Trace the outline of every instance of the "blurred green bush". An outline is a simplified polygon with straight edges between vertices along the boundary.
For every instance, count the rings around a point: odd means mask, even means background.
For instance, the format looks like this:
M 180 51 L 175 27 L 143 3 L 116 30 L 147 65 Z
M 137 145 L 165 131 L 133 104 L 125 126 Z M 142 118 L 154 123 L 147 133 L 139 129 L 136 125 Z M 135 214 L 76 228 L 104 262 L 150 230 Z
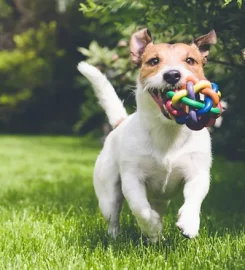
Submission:
M 47 24 L 42 22 L 38 29 L 30 29 L 23 33 L 18 35 L 14 35 L 13 38 L 15 44 L 15 48 L 11 51 L 5 50 L 0 51 L 0 79 L 1 83 L 0 88 L 1 93 L 0 102 L 1 109 L 11 106 L 15 108 L 21 103 L 32 98 L 34 88 L 38 85 L 44 87 L 43 83 L 51 80 L 53 71 L 52 62 L 52 58 L 60 56 L 63 54 L 62 50 L 57 51 L 57 47 L 55 38 L 56 30 L 56 22 L 51 22 Z
M 76 78 L 78 74 L 76 66 L 80 59 L 85 59 L 77 51 L 78 45 L 87 46 L 92 39 L 93 28 L 85 26 L 94 20 L 86 20 L 78 10 L 79 6 L 79 0 L 56 0 L 52 1 L 46 0 L 39 1 L 25 0 L 16 0 L 10 1 L 0 0 L 0 83 L 0 131 L 6 133 L 54 133 L 71 134 L 75 123 L 80 119 L 80 105 L 84 100 L 84 94 L 81 88 L 77 83 Z

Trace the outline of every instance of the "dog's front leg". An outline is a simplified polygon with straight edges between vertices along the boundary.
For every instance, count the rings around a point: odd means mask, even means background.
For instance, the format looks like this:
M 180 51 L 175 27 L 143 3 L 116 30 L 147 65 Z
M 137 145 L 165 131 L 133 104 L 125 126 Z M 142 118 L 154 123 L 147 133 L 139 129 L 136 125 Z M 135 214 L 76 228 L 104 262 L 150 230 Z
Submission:
M 209 189 L 209 185 L 210 179 L 209 171 L 202 171 L 196 172 L 196 175 L 188 176 L 185 181 L 184 190 L 184 203 L 179 210 L 178 215 L 178 220 L 177 224 L 176 224 L 181 231 L 183 235 L 189 238 L 193 238 L 198 235 L 199 228 L 200 222 L 200 213 L 201 205 Z
M 138 174 L 131 172 L 125 172 L 121 175 L 122 183 L 122 189 L 124 196 L 126 199 L 132 212 L 136 218 L 139 225 L 143 234 L 148 237 L 151 242 L 156 242 L 161 235 L 162 229 L 162 223 L 161 218 L 157 212 L 152 209 L 147 199 L 146 191 L 146 187 L 142 175 L 141 178 Z

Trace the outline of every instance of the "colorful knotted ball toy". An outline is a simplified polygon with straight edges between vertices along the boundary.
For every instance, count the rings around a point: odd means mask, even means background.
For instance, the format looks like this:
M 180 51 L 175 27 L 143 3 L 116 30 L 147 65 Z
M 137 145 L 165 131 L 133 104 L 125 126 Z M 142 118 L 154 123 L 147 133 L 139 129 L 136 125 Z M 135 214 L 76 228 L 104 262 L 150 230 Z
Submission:
M 186 124 L 189 129 L 196 130 L 200 130 L 205 127 L 210 127 L 214 125 L 217 118 L 221 115 L 222 111 L 222 107 L 220 101 L 221 94 L 218 89 L 218 85 L 210 82 L 206 80 L 197 80 L 192 78 L 188 78 L 186 84 L 185 89 L 171 91 L 167 91 L 167 98 L 166 107 L 168 111 L 170 118 L 175 120 L 179 124 Z M 202 99 L 200 94 L 202 94 L 204 98 Z

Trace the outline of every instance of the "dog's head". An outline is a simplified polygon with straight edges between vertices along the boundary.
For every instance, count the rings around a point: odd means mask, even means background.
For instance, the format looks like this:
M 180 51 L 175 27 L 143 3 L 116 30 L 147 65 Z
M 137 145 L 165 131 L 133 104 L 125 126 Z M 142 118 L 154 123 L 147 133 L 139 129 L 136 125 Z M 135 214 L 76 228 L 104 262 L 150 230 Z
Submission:
M 142 92 L 146 93 L 154 101 L 154 106 L 159 107 L 165 116 L 168 117 L 168 113 L 165 106 L 166 98 L 166 93 L 165 89 L 181 89 L 186 83 L 188 77 L 195 78 L 199 80 L 205 78 L 203 68 L 207 62 L 207 58 L 210 49 L 210 45 L 216 43 L 216 34 L 214 30 L 210 31 L 208 34 L 198 37 L 190 45 L 182 43 L 170 44 L 163 43 L 161 44 L 153 44 L 151 35 L 148 29 L 143 29 L 132 35 L 130 43 L 131 60 L 140 67 L 139 82 Z

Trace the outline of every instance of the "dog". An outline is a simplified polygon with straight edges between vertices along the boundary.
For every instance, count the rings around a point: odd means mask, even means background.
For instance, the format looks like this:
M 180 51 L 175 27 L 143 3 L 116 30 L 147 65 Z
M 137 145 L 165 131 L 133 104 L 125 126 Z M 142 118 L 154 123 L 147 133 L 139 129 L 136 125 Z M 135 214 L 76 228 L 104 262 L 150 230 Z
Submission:
M 167 206 L 179 189 L 183 188 L 184 202 L 178 212 L 177 226 L 185 237 L 190 238 L 197 237 L 199 230 L 201 205 L 208 192 L 210 183 L 210 170 L 212 162 L 211 143 L 210 134 L 206 128 L 199 131 L 192 131 L 184 125 L 179 125 L 169 118 L 165 104 L 166 98 L 166 89 L 179 89 L 186 83 L 186 79 L 191 76 L 200 80 L 205 78 L 203 68 L 206 63 L 211 45 L 216 43 L 216 34 L 214 30 L 193 40 L 191 44 L 178 43 L 172 44 L 153 44 L 149 29 L 142 29 L 132 35 L 130 42 L 131 61 L 139 67 L 139 75 L 137 80 L 136 97 L 137 111 L 128 116 L 122 102 L 118 97 L 113 87 L 105 76 L 96 68 L 84 62 L 78 63 L 78 70 L 91 82 L 99 102 L 106 112 L 110 125 L 114 128 L 105 141 L 104 146 L 96 161 L 93 178 L 95 192 L 97 196 L 102 214 L 108 222 L 108 233 L 116 239 L 120 231 L 119 219 L 123 201 L 126 200 L 143 234 L 152 242 L 157 242 L 162 236 L 162 218 Z

